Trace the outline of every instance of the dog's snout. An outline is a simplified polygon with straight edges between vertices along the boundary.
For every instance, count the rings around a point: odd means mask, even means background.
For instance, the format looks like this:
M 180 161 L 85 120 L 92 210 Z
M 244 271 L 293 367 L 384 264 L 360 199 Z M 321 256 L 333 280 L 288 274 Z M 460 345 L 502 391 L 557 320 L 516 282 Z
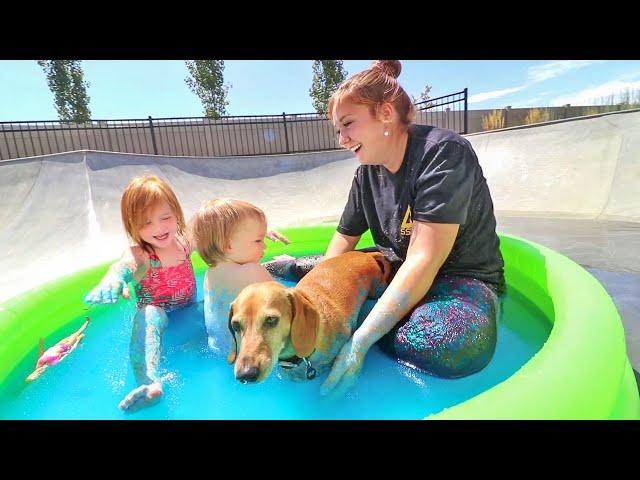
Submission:
M 259 368 L 255 366 L 246 366 L 241 369 L 236 377 L 241 383 L 251 383 L 256 382 L 259 376 L 260 372 Z

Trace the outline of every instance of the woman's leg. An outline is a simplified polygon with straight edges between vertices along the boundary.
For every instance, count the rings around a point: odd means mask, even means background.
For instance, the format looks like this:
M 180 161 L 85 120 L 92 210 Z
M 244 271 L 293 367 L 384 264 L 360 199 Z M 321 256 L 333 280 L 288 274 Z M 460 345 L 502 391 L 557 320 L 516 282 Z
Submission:
M 308 272 L 324 259 L 324 255 L 313 255 L 305 256 L 293 259 L 269 261 L 264 264 L 265 268 L 274 276 L 276 276 L 288 281 L 298 281 L 304 277 Z M 375 252 L 379 250 L 375 247 L 365 247 L 367 248 L 357 249 L 357 251 L 369 252 Z
M 478 280 L 460 277 L 448 276 L 436 280 L 423 300 L 383 338 L 378 343 L 382 349 L 400 360 L 436 376 L 450 378 L 462 377 L 478 372 L 488 364 L 494 354 L 497 337 L 497 328 L 496 323 L 499 307 L 499 297 L 485 284 Z
M 119 406 L 122 410 L 134 410 L 151 403 L 163 394 L 161 379 L 158 375 L 159 366 L 162 349 L 162 336 L 168 324 L 167 315 L 163 309 L 156 306 L 149 305 L 138 310 L 134 318 L 130 349 L 130 357 L 135 378 L 139 386 L 130 392 L 122 401 Z

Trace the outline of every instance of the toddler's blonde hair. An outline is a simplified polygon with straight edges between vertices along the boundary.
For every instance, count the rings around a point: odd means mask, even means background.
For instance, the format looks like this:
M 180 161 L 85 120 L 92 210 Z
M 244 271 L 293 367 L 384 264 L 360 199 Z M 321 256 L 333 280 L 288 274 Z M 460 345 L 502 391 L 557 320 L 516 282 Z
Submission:
M 190 240 L 202 258 L 210 267 L 214 267 L 225 258 L 224 248 L 229 245 L 229 240 L 241 223 L 247 219 L 252 218 L 262 222 L 266 225 L 267 221 L 263 211 L 249 202 L 228 198 L 217 198 L 208 201 L 202 205 L 189 222 L 189 234 Z

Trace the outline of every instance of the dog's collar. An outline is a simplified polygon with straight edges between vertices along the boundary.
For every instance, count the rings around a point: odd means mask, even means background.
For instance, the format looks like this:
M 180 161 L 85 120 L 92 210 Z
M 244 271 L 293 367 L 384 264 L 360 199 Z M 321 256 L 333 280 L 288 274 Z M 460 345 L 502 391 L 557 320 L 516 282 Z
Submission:
M 285 369 L 291 369 L 297 367 L 302 360 L 306 365 L 306 377 L 309 381 L 316 377 L 317 372 L 313 367 L 308 357 L 299 357 L 295 355 L 285 359 L 279 359 L 278 362 L 279 366 Z

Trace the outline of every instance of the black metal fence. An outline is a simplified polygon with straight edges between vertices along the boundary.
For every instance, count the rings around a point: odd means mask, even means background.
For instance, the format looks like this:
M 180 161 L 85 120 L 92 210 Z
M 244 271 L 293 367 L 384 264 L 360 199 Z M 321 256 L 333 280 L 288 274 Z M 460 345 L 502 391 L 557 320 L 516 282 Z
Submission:
M 429 99 L 415 104 L 417 112 L 416 119 L 416 123 L 421 124 L 432 125 L 453 130 L 461 134 L 468 134 L 468 116 L 467 87 L 464 90 L 451 94 L 433 99 Z
M 92 120 L 83 124 L 58 121 L 40 121 L 0 122 L 0 160 L 35 156 L 77 150 L 101 150 L 118 152 L 178 156 L 197 156 L 208 157 L 276 154 L 331 150 L 339 148 L 332 123 L 326 116 L 315 113 L 293 114 L 282 113 L 281 115 L 247 116 L 230 116 L 214 119 L 203 117 L 160 118 L 112 120 Z M 467 133 L 467 89 L 460 92 L 416 103 L 417 116 L 416 123 L 424 123 L 451 129 L 463 133 Z

